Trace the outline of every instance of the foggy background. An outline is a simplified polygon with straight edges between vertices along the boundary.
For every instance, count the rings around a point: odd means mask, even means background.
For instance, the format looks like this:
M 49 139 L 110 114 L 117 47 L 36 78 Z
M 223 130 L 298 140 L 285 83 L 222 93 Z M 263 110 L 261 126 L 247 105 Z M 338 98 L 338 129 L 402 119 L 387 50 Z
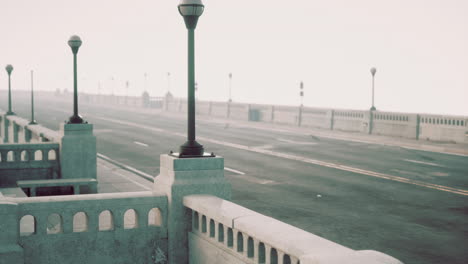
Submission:
M 296 105 L 300 104 L 299 83 L 304 82 L 304 105 L 315 107 L 369 109 L 371 105 L 371 67 L 376 67 L 375 104 L 378 110 L 463 115 L 468 115 L 468 0 L 394 0 L 390 1 L 368 0 L 291 0 L 287 1 L 265 0 L 204 0 L 205 12 L 200 18 L 195 34 L 197 97 L 204 100 L 228 101 L 229 73 L 233 72 L 232 97 L 234 102 Z M 78 34 L 84 42 L 78 53 L 79 91 L 97 93 L 100 82 L 100 94 L 106 94 L 126 94 L 125 83 L 129 81 L 129 95 L 141 95 L 145 87 L 145 73 L 147 73 L 146 86 L 151 96 L 161 96 L 169 90 L 168 72 L 170 72 L 170 90 L 176 96 L 186 98 L 187 34 L 182 17 L 178 13 L 176 0 L 82 0 L 78 1 L 60 0 L 0 0 L 0 90 L 7 90 L 7 74 L 3 67 L 11 63 L 15 68 L 12 74 L 13 99 L 15 90 L 30 89 L 30 70 L 35 70 L 35 90 L 73 89 L 72 52 L 66 43 L 71 35 Z M 6 98 L 0 98 L 0 106 L 5 106 Z

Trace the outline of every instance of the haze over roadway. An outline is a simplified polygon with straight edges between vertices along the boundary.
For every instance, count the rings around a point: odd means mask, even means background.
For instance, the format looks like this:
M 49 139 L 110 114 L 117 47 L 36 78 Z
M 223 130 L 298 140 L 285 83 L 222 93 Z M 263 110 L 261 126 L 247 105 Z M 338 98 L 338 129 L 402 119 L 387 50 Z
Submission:
M 468 256 L 466 249 L 468 242 L 468 157 L 407 149 L 398 147 L 318 137 L 300 130 L 254 127 L 244 126 L 231 121 L 207 120 L 198 118 L 197 123 L 197 139 L 207 150 L 225 158 L 226 176 L 232 184 L 234 202 L 354 249 L 373 249 L 384 252 L 406 263 L 466 263 Z M 159 155 L 179 148 L 186 138 L 186 115 L 167 115 L 163 112 L 139 113 L 127 108 L 120 109 L 80 103 L 80 112 L 88 122 L 93 123 L 99 153 L 151 175 L 159 174 Z M 39 123 L 53 129 L 70 116 L 72 107 L 67 101 L 49 100 L 42 96 L 36 96 L 36 118 Z M 17 95 L 14 99 L 14 111 L 19 115 L 26 118 L 30 117 L 29 97 Z

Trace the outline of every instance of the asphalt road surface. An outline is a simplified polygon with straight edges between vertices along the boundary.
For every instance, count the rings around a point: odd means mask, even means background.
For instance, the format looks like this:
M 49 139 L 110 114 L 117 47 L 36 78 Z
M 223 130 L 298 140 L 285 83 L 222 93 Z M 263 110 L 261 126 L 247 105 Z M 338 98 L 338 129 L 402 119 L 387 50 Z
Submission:
M 225 157 L 225 174 L 233 188 L 233 202 L 275 218 L 356 250 L 371 249 L 383 252 L 395 257 L 406 263 L 468 263 L 468 157 L 421 151 L 389 146 L 322 138 L 309 133 L 291 132 L 279 129 L 268 129 L 242 126 L 235 123 L 200 119 L 197 123 L 197 140 L 204 145 L 206 151 Z M 88 122 L 94 124 L 98 152 L 120 162 L 152 175 L 159 174 L 159 155 L 177 149 L 186 139 L 186 116 L 167 115 L 163 112 L 143 113 L 135 111 L 136 107 L 111 108 L 104 105 L 80 104 L 80 112 Z M 67 119 L 72 113 L 72 99 L 70 95 L 63 100 L 49 99 L 43 96 L 36 96 L 36 118 L 39 123 L 53 129 L 58 129 L 60 123 Z M 13 98 L 13 109 L 19 116 L 30 118 L 29 97 L 19 94 Z M 5 101 L 2 95 L 1 109 L 6 109 Z

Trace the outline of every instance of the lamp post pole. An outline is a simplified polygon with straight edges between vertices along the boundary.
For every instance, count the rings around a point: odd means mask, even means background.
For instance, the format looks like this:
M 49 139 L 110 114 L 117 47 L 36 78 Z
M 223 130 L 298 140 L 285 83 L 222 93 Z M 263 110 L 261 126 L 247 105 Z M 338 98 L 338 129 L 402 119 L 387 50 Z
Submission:
M 7 115 L 14 115 L 14 112 L 12 111 L 11 102 L 11 73 L 13 70 L 14 69 L 12 65 L 8 64 L 5 68 L 8 74 L 8 108 Z
M 187 142 L 180 146 L 179 158 L 190 157 L 204 157 L 204 147 L 196 141 L 195 124 L 195 67 L 194 44 L 194 33 L 199 17 L 203 12 L 204 6 L 200 0 L 181 0 L 181 1 L 178 7 L 179 13 L 183 16 L 188 33 L 188 114 L 188 124 L 187 122 L 188 129 Z
M 34 113 L 34 98 L 33 81 L 33 70 L 31 70 L 31 120 L 29 124 L 37 124 L 35 120 Z
M 129 81 L 126 81 L 126 92 L 125 99 L 125 103 L 127 106 L 128 95 Z
M 232 102 L 232 92 L 231 94 L 232 90 L 232 73 L 229 73 L 229 102 Z
M 370 70 L 370 71 L 372 75 L 372 105 L 370 109 L 371 111 L 375 111 L 376 109 L 375 105 L 374 104 L 374 81 L 376 72 L 376 68 L 374 67 L 373 66 Z
M 298 126 L 301 126 L 302 120 L 303 102 L 304 90 L 303 92 L 304 85 L 302 81 L 300 83 L 300 98 L 301 100 L 299 109 Z
M 73 116 L 70 117 L 68 123 L 71 124 L 79 124 L 83 123 L 83 119 L 79 116 L 78 111 L 78 101 L 77 80 L 77 53 L 82 43 L 82 42 L 79 36 L 74 35 L 69 38 L 68 44 L 71 48 L 73 53 L 74 69 L 74 111 Z

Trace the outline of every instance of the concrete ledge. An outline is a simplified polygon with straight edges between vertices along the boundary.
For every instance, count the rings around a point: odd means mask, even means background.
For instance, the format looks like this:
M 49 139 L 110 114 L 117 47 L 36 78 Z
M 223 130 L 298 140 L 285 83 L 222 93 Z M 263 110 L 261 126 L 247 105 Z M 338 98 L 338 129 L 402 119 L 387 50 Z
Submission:
M 197 213 L 192 215 L 195 227 L 192 231 L 198 234 L 203 238 L 213 242 L 224 251 L 233 251 L 239 260 L 248 257 L 246 252 L 247 244 L 247 238 L 252 239 L 255 246 L 262 243 L 268 248 L 277 252 L 278 256 L 288 255 L 292 259 L 297 258 L 301 264 L 341 263 L 364 264 L 368 263 L 393 264 L 401 264 L 401 262 L 392 257 L 380 252 L 370 250 L 362 251 L 356 251 L 318 236 L 282 222 L 270 217 L 265 216 L 243 207 L 217 197 L 206 195 L 190 195 L 184 197 L 183 204 Z M 216 223 L 222 224 L 233 231 L 234 246 L 226 246 L 225 242 L 219 243 L 222 239 L 217 237 L 220 233 Z M 244 238 L 240 243 L 244 247 L 239 250 L 239 244 L 236 245 L 236 233 Z M 200 254 L 205 255 L 211 249 L 200 249 Z M 201 220 L 203 228 L 201 232 L 198 225 Z M 209 227 L 208 222 L 215 222 L 214 227 Z M 191 254 L 197 255 L 197 251 Z M 222 241 L 226 241 L 223 236 Z

